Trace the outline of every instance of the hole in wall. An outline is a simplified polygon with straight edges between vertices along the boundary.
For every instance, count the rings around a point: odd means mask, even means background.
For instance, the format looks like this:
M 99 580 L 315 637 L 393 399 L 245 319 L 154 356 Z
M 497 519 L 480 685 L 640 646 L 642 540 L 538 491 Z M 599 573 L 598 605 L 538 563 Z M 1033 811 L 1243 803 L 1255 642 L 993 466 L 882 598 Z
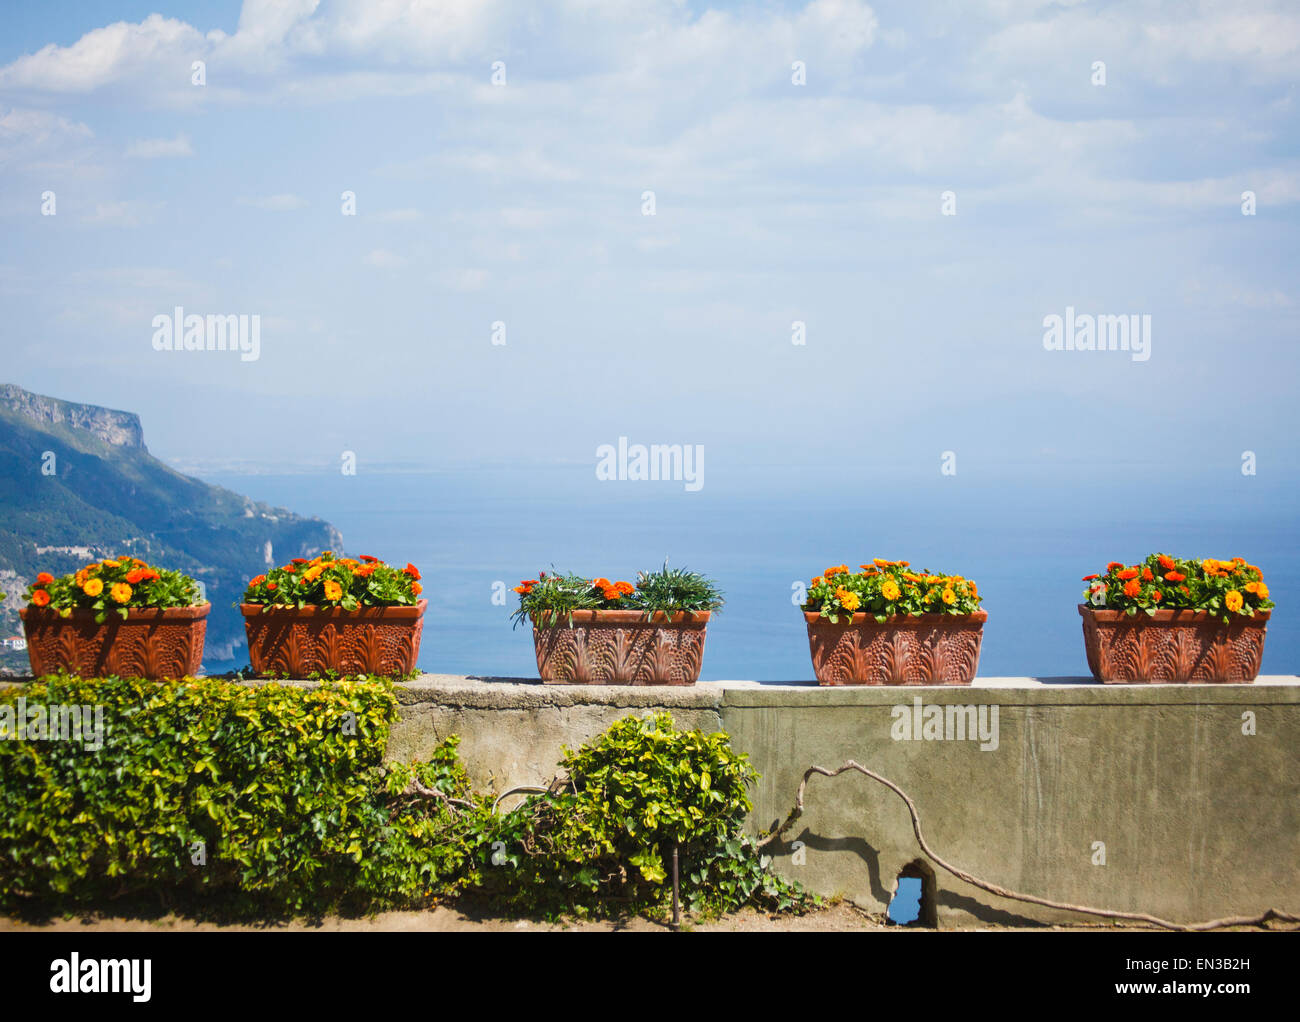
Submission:
M 933 928 L 937 926 L 936 891 L 935 877 L 932 869 L 923 862 L 915 861 L 903 867 L 898 874 L 894 894 L 887 909 L 887 924 L 892 925 Z

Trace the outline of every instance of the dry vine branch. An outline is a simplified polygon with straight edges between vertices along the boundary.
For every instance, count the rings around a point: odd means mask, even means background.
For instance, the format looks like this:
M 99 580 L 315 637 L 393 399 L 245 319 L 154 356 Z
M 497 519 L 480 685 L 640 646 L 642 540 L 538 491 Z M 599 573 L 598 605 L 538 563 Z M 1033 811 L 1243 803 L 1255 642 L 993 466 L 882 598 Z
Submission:
M 918 812 L 911 798 L 893 782 L 849 759 L 843 766 L 833 770 L 814 765 L 805 770 L 797 792 L 795 806 L 780 827 L 757 842 L 758 849 L 781 837 L 802 816 L 807 783 L 814 774 L 833 778 L 852 769 L 882 784 L 897 794 L 907 806 L 917 841 L 925 855 L 944 870 L 967 883 L 1001 897 L 1056 909 L 1108 918 L 1143 922 L 1166 929 L 1180 931 L 1204 931 L 1232 926 L 1261 925 L 1273 919 L 1300 924 L 1300 917 L 1272 908 L 1254 917 L 1232 917 L 1197 923 L 1181 924 L 1143 913 L 1121 912 L 1061 902 L 1013 891 L 983 880 L 946 862 L 931 849 L 923 836 Z
M 473 810 L 476 806 L 470 801 L 449 796 L 435 789 L 426 786 L 413 777 L 401 794 L 406 797 L 417 795 L 428 798 L 432 798 L 450 806 L 454 805 Z

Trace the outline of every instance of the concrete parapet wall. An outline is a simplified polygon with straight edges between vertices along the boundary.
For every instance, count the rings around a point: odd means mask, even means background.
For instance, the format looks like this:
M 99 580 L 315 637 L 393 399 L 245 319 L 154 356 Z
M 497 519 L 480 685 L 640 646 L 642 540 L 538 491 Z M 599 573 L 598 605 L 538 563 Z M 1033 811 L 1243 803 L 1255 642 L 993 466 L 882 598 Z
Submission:
M 667 708 L 681 726 L 726 730 L 763 776 L 754 794 L 753 830 L 769 829 L 790 811 L 802 772 L 812 764 L 832 768 L 853 759 L 899 784 L 916 802 L 926 838 L 937 853 L 961 869 L 1008 888 L 1057 900 L 1193 921 L 1278 908 L 1300 912 L 1300 678 L 1261 678 L 1253 685 L 1097 685 L 1089 679 L 978 679 L 972 687 L 841 687 L 715 682 L 682 689 L 539 685 L 536 681 L 429 676 L 400 686 L 401 714 L 389 748 L 395 758 L 419 757 L 449 732 L 462 735 L 461 751 L 477 786 L 546 783 L 565 745 L 576 747 L 622 716 Z M 902 800 L 880 784 L 856 773 L 810 780 L 804 814 L 775 852 L 779 871 L 822 893 L 842 895 L 872 911 L 884 912 L 905 866 L 924 862 Z M 995 897 L 938 870 L 933 903 L 941 927 L 1076 921 L 1087 918 Z M 945 718 L 929 728 L 948 730 L 947 706 L 955 723 L 968 717 L 955 707 L 972 705 L 989 728 L 996 708 L 996 741 L 925 737 L 928 706 L 945 707 Z M 919 739 L 903 737 L 904 718 L 923 721 Z

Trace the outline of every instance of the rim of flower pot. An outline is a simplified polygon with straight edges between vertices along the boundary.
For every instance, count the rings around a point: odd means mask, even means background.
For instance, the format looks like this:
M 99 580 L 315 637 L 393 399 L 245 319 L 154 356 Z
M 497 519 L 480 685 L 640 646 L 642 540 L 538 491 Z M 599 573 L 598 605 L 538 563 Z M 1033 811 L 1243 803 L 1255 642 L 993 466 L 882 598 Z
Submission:
M 1091 616 L 1101 622 L 1132 621 L 1138 623 L 1149 621 L 1165 622 L 1196 623 L 1207 621 L 1222 623 L 1222 614 L 1218 612 L 1181 608 L 1156 610 L 1153 616 L 1141 611 L 1134 615 L 1130 615 L 1124 610 L 1119 610 L 1094 607 L 1087 604 L 1077 604 L 1081 616 Z M 1233 615 L 1232 622 L 1250 623 L 1270 620 L 1271 610 L 1255 610 L 1254 616 Z
M 661 611 L 657 611 L 648 619 L 641 610 L 609 609 L 586 609 L 572 611 L 573 624 L 596 623 L 604 622 L 653 625 L 674 624 L 706 624 L 711 618 L 712 611 L 677 611 L 669 618 Z M 560 614 L 557 620 L 558 625 L 568 625 L 568 615 Z M 536 624 L 538 619 L 534 615 L 531 620 Z
M 247 618 L 258 618 L 268 615 L 306 619 L 331 619 L 335 618 L 358 619 L 412 619 L 421 617 L 427 608 L 427 599 L 422 598 L 414 605 L 363 606 L 353 610 L 347 610 L 339 606 L 307 605 L 301 608 L 293 605 L 259 604 L 240 603 L 241 614 Z
M 128 615 L 124 622 L 121 617 L 110 609 L 101 612 L 91 608 L 72 608 L 70 616 L 64 617 L 56 608 L 30 606 L 18 609 L 21 620 L 50 618 L 57 621 L 78 622 L 92 622 L 97 613 L 105 613 L 104 624 L 121 623 L 168 621 L 191 621 L 207 617 L 212 607 L 210 601 L 202 604 L 185 607 L 157 608 L 128 608 Z
M 890 617 L 883 622 L 877 622 L 874 615 L 861 612 L 852 613 L 851 621 L 832 622 L 821 616 L 819 612 L 803 612 L 806 620 L 809 625 L 819 622 L 835 627 L 868 623 L 882 627 L 914 624 L 919 625 L 923 624 L 930 625 L 948 622 L 955 623 L 982 623 L 987 620 L 988 612 L 983 610 L 977 610 L 968 614 L 956 615 L 952 614 L 932 613 L 917 615 L 897 614 Z

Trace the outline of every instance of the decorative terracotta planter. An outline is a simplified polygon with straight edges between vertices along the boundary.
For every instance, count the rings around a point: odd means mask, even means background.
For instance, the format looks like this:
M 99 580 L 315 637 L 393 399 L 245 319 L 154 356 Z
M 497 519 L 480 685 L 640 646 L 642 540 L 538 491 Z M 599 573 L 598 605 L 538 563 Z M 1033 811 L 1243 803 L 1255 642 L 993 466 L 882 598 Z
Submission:
M 338 607 L 273 607 L 264 613 L 262 604 L 241 604 L 248 639 L 250 663 L 256 674 L 305 678 L 316 672 L 392 675 L 413 671 L 417 661 L 427 600 L 421 598 L 416 605 L 363 607 L 351 612 Z
M 882 624 L 866 613 L 854 613 L 851 622 L 832 623 L 816 613 L 805 612 L 814 673 L 820 685 L 970 685 L 977 671 L 983 626 L 988 614 L 983 610 L 964 615 L 923 614 L 894 616 Z
M 650 621 L 638 610 L 586 610 L 573 612 L 571 628 L 563 617 L 554 627 L 539 627 L 534 620 L 533 633 L 539 674 L 543 682 L 554 684 L 662 685 L 692 685 L 699 678 L 710 611 L 676 613 L 670 619 L 658 611 Z
M 201 666 L 210 602 L 199 606 L 161 609 L 130 609 L 126 619 L 109 612 L 102 624 L 95 624 L 95 610 L 77 608 L 65 619 L 54 609 L 30 607 L 20 609 L 33 675 L 39 676 L 60 670 L 86 677 L 112 675 L 153 679 L 176 678 L 196 674 Z
M 1254 617 L 1235 616 L 1230 624 L 1206 611 L 1158 610 L 1153 617 L 1141 612 L 1131 617 L 1123 611 L 1101 609 L 1082 604 L 1077 607 L 1083 620 L 1084 641 L 1089 667 L 1094 677 L 1105 683 L 1250 683 L 1258 676 L 1269 611 L 1257 611 Z

